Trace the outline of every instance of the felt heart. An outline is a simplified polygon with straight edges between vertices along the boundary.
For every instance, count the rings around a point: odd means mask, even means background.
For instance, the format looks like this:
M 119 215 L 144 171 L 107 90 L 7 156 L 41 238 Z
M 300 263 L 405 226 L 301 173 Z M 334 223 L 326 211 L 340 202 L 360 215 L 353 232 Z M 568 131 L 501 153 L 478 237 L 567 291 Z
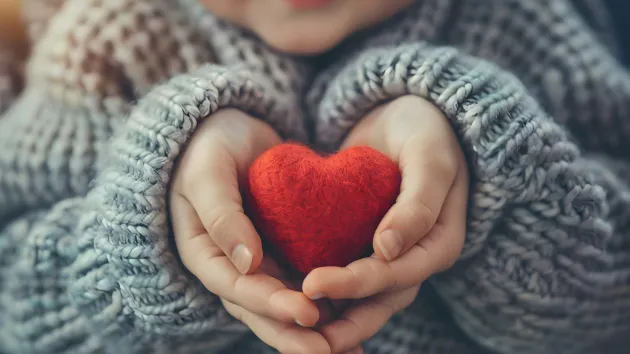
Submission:
M 326 157 L 321 156 L 307 147 L 296 144 L 281 144 L 267 151 L 254 162 L 249 171 L 248 192 L 246 196 L 247 212 L 265 241 L 291 266 L 304 275 L 319 266 L 345 266 L 369 251 L 376 228 L 399 194 L 401 178 L 398 166 L 386 156 L 374 149 L 367 147 L 353 147 Z

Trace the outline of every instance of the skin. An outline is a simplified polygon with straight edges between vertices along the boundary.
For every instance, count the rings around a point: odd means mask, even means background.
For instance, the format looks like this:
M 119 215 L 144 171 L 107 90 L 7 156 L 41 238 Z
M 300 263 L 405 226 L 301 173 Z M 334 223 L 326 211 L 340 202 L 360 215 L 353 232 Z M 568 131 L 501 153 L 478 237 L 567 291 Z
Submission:
M 271 46 L 281 51 L 294 54 L 315 54 L 324 52 L 332 48 L 353 33 L 383 21 L 412 4 L 416 0 L 334 0 L 319 9 L 293 9 L 286 0 L 200 0 L 203 5 L 214 14 L 228 20 L 252 31 Z
M 456 261 L 464 242 L 468 185 L 468 171 L 457 139 L 443 114 L 427 101 L 416 97 L 404 97 L 380 106 L 365 117 L 352 131 L 342 146 L 369 145 L 379 150 L 398 163 L 403 174 L 402 190 L 397 202 L 382 221 L 374 237 L 375 255 L 340 268 L 332 267 L 316 269 L 304 279 L 289 279 L 272 259 L 263 254 L 260 237 L 243 210 L 239 183 L 246 175 L 248 167 L 260 154 L 282 141 L 269 125 L 240 111 L 229 109 L 219 111 L 200 125 L 179 162 L 169 194 L 171 218 L 178 250 L 185 266 L 212 292 L 220 297 L 227 311 L 250 327 L 259 338 L 282 353 L 362 353 L 360 343 L 370 338 L 397 312 L 409 306 L 416 296 L 421 284 L 430 276 L 447 268 Z M 282 0 L 201 0 L 209 10 L 252 31 L 279 50 L 297 54 L 313 54 L 325 52 L 353 33 L 382 21 L 411 4 L 415 0 L 337 0 L 318 10 L 293 10 Z M 0 43 L 20 47 L 27 42 L 24 27 L 19 18 L 20 0 L 0 1 Z M 348 308 L 347 299 L 354 300 Z
M 307 276 L 303 283 L 303 292 L 311 298 L 323 296 L 330 299 L 356 299 L 355 304 L 344 312 L 339 319 L 318 329 L 331 346 L 333 354 L 354 347 L 376 334 L 394 314 L 410 305 L 415 298 L 422 283 L 432 275 L 448 269 L 456 262 L 464 245 L 469 178 L 466 162 L 458 140 L 444 115 L 428 101 L 414 96 L 406 96 L 379 107 L 363 119 L 352 131 L 341 148 L 359 145 L 368 145 L 380 151 L 399 164 L 402 174 L 401 192 L 395 204 L 384 217 L 377 229 L 374 240 L 375 253 L 370 257 L 358 260 L 345 267 L 328 267 L 316 269 Z
M 272 128 L 260 120 L 234 109 L 227 109 L 218 112 L 200 125 L 180 161 L 175 174 L 170 192 L 170 212 L 177 247 L 184 265 L 212 292 L 220 297 L 225 307 L 233 316 L 247 324 L 262 340 L 284 353 L 324 353 L 331 353 L 330 346 L 321 334 L 308 328 L 316 324 L 320 316 L 317 306 L 304 293 L 293 290 L 293 286 L 273 260 L 263 255 L 261 241 L 252 224 L 243 211 L 239 183 L 246 175 L 248 166 L 263 152 L 282 141 Z M 249 256 L 245 265 L 234 257 L 235 251 L 240 244 L 247 248 Z
M 444 115 L 425 99 L 407 96 L 383 105 L 366 116 L 352 131 L 342 146 L 367 145 L 379 150 L 399 164 L 403 177 L 400 197 L 378 226 L 374 240 L 375 254 L 344 267 L 327 267 L 314 270 L 302 282 L 302 292 L 297 291 L 299 283 L 286 278 L 274 261 L 263 254 L 260 237 L 243 211 L 239 183 L 246 174 L 247 168 L 261 153 L 279 143 L 280 139 L 266 123 L 233 109 L 219 111 L 201 124 L 179 163 L 170 193 L 171 214 L 178 250 L 185 265 L 210 291 L 219 296 L 228 312 L 249 326 L 259 338 L 282 353 L 361 353 L 360 343 L 372 337 L 394 314 L 410 305 L 416 296 L 421 284 L 432 275 L 448 268 L 457 260 L 464 243 L 468 186 L 468 170 L 457 139 Z M 352 299 L 357 301 L 344 310 L 336 306 L 323 310 L 315 301 L 322 302 L 321 297 L 333 300 Z M 235 250 L 248 248 L 248 261 L 243 264 L 243 255 L 235 256 Z M 320 321 L 321 317 L 330 315 L 331 308 L 338 310 L 331 320 Z
M 377 107 L 356 125 L 343 143 L 341 149 L 357 145 L 368 145 L 382 152 L 399 165 L 403 178 L 400 196 L 380 224 L 374 236 L 374 254 L 344 267 L 327 267 L 314 270 L 303 279 L 288 279 L 274 261 L 263 253 L 260 237 L 243 210 L 239 182 L 246 176 L 248 167 L 261 153 L 282 142 L 272 128 L 260 120 L 234 109 L 221 110 L 201 124 L 179 162 L 170 192 L 171 215 L 178 250 L 186 267 L 201 280 L 208 290 L 220 297 L 227 311 L 248 326 L 261 340 L 283 353 L 339 353 L 360 354 L 362 342 L 373 336 L 395 313 L 404 309 L 413 302 L 423 282 L 432 275 L 450 267 L 458 258 L 464 244 L 468 190 L 468 170 L 459 142 L 445 116 L 431 103 L 419 97 L 405 96 Z M 297 54 L 313 54 L 325 52 L 353 33 L 384 20 L 410 4 L 415 0 L 336 0 L 317 10 L 294 10 L 283 0 L 200 0 L 213 13 L 251 30 L 272 46 L 282 51 Z

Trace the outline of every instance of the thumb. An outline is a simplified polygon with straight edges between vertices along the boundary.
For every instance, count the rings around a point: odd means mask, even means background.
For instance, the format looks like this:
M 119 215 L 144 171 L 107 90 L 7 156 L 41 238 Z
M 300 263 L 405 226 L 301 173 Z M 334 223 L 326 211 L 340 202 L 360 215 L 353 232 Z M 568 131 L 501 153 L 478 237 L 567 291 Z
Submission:
M 175 190 L 188 201 L 198 216 L 197 227 L 190 228 L 188 238 L 207 237 L 229 258 L 240 273 L 247 274 L 256 270 L 263 257 L 262 242 L 250 219 L 245 215 L 240 183 L 253 160 L 261 153 L 272 145 L 276 136 L 272 129 L 261 121 L 235 110 L 224 110 L 214 114 L 198 128 L 178 166 L 174 186 Z
M 375 256 L 391 262 L 405 252 L 431 231 L 440 216 L 445 201 L 454 183 L 458 172 L 461 154 L 458 142 L 447 120 L 433 107 L 425 107 L 427 103 L 420 104 L 414 100 L 410 100 L 386 114 L 386 121 L 382 136 L 385 148 L 382 150 L 398 163 L 402 177 L 401 191 L 396 202 L 384 217 L 376 231 L 374 241 Z M 421 107 L 424 111 L 424 117 L 418 117 L 418 111 Z
M 207 149 L 207 154 L 206 158 L 196 163 L 193 176 L 182 180 L 186 182 L 181 185 L 181 194 L 189 202 L 197 216 L 199 225 L 193 229 L 186 238 L 191 239 L 198 237 L 209 237 L 218 248 L 229 258 L 240 273 L 246 274 L 255 270 L 262 260 L 262 244 L 260 238 L 251 222 L 244 212 L 242 205 L 242 199 L 238 185 L 235 163 L 224 149 Z M 184 158 L 181 162 L 180 169 L 189 168 L 188 161 Z
M 380 258 L 391 262 L 415 244 L 431 230 L 437 221 L 443 206 L 457 175 L 458 165 L 457 155 L 449 149 L 427 145 L 425 139 L 415 139 L 408 142 L 400 154 L 400 164 L 402 176 L 401 192 L 396 202 L 381 222 L 375 235 L 374 244 L 375 254 Z

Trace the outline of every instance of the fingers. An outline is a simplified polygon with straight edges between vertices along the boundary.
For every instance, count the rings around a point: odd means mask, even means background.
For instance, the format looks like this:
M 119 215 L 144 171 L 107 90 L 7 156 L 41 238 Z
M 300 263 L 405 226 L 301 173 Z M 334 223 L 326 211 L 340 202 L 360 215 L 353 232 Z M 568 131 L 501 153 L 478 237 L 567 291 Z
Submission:
M 303 292 L 310 297 L 327 297 L 333 299 L 358 299 L 368 297 L 381 292 L 398 290 L 411 287 L 423 282 L 432 275 L 448 268 L 456 261 L 463 247 L 465 237 L 466 209 L 466 203 L 467 185 L 467 176 L 458 175 L 457 180 L 447 198 L 437 222 L 428 234 L 401 256 L 393 261 L 389 262 L 377 257 L 370 257 L 358 260 L 345 267 L 326 267 L 313 270 L 305 279 L 303 285 Z
M 445 200 L 454 182 L 459 165 L 458 147 L 445 146 L 449 140 L 443 138 L 437 133 L 433 132 L 431 137 L 424 131 L 420 134 L 409 138 L 400 149 L 395 150 L 400 152 L 398 157 L 402 175 L 401 192 L 395 204 L 384 217 L 375 234 L 374 245 L 375 254 L 380 258 L 390 261 L 398 257 L 415 244 L 431 230 L 440 215 Z
M 265 150 L 281 141 L 272 128 L 263 122 L 237 110 L 227 109 L 215 113 L 198 128 L 186 149 L 176 170 L 176 174 L 173 184 L 173 194 L 180 194 L 191 203 L 197 214 L 205 231 L 189 235 L 193 237 L 206 232 L 243 275 L 255 270 L 262 259 L 262 252 L 261 240 L 254 227 L 243 211 L 239 180 L 243 178 L 251 162 Z
M 324 325 L 328 324 L 335 320 L 347 309 L 353 300 L 340 300 L 320 299 L 315 302 L 319 311 L 319 319 L 315 327 L 320 327 Z
M 368 297 L 381 292 L 398 290 L 410 287 L 423 282 L 432 275 L 449 267 L 457 258 L 462 248 L 464 236 L 449 236 L 442 225 L 434 228 L 428 235 L 399 258 L 392 262 L 388 262 L 375 257 L 364 258 L 354 262 L 346 267 L 327 267 L 316 269 L 310 273 L 304 281 L 303 286 L 304 293 L 311 298 L 323 296 L 332 299 L 358 299 Z
M 302 293 L 288 289 L 281 281 L 262 273 L 255 273 L 248 275 L 239 275 L 226 257 L 216 257 L 208 262 L 208 267 L 197 271 L 199 277 L 207 288 L 213 293 L 254 313 L 288 323 L 297 323 L 303 326 L 313 326 L 317 323 L 319 316 L 318 308 Z
M 191 204 L 182 197 L 174 196 L 171 203 L 171 211 L 176 242 L 179 253 L 184 264 L 204 285 L 211 292 L 254 313 L 284 322 L 299 323 L 305 326 L 312 326 L 316 324 L 319 316 L 316 306 L 302 293 L 288 289 L 281 281 L 259 271 L 246 275 L 240 274 L 232 263 L 204 230 L 199 221 Z M 189 235 L 198 235 L 193 238 Z
M 342 148 L 359 145 L 368 145 L 382 152 L 399 165 L 402 173 L 401 193 L 396 203 L 384 218 L 376 230 L 373 247 L 377 257 L 390 261 L 398 257 L 427 234 L 436 221 L 462 161 L 463 157 L 458 141 L 448 120 L 438 108 L 427 100 L 413 96 L 405 96 L 375 109 L 355 126 L 343 143 Z
M 321 328 L 320 332 L 325 337 L 334 353 L 342 352 L 350 350 L 362 350 L 356 348 L 364 341 L 375 335 L 386 323 L 393 315 L 410 305 L 415 298 L 420 286 L 416 286 L 399 292 L 387 293 L 381 294 L 369 299 L 345 312 L 340 319 L 329 324 Z
M 321 334 L 311 329 L 304 328 L 291 324 L 281 323 L 258 315 L 250 312 L 241 307 L 224 300 L 222 300 L 227 311 L 233 316 L 249 327 L 258 338 L 281 353 L 291 354 L 305 353 L 303 354 L 319 353 L 324 354 L 331 353 L 331 349 L 326 340 Z
M 194 165 L 182 159 L 182 164 L 188 168 L 185 177 L 181 179 L 181 184 L 178 189 L 182 191 L 182 195 L 189 201 L 196 212 L 206 233 L 212 238 L 214 242 L 232 261 L 235 266 L 242 274 L 246 274 L 256 268 L 262 259 L 262 247 L 261 240 L 250 220 L 245 214 L 242 205 L 242 199 L 238 183 L 238 175 L 235 163 L 229 152 L 219 144 L 214 144 L 215 140 L 209 142 L 193 139 L 191 145 L 198 141 L 202 144 L 209 144 L 205 160 L 197 159 Z M 189 237 L 195 237 L 203 233 L 189 234 Z M 196 149 L 195 145 L 188 148 Z
M 459 169 L 455 178 L 455 182 L 445 202 L 436 224 L 437 231 L 430 233 L 426 238 L 419 241 L 418 246 L 423 248 L 429 252 L 435 252 L 439 249 L 441 250 L 440 255 L 436 257 L 432 274 L 444 271 L 453 266 L 459 257 L 464 246 L 466 235 L 469 181 L 469 177 L 466 169 Z M 441 236 L 444 240 L 436 240 Z
M 345 267 L 327 267 L 317 268 L 307 275 L 303 283 L 303 292 L 310 298 L 325 297 L 331 299 L 359 299 L 371 296 L 375 294 L 382 289 L 394 289 L 400 280 L 392 267 L 394 262 L 408 261 L 408 256 L 406 255 L 391 263 L 375 257 L 371 257 L 358 260 Z M 407 274 L 412 273 L 408 271 Z

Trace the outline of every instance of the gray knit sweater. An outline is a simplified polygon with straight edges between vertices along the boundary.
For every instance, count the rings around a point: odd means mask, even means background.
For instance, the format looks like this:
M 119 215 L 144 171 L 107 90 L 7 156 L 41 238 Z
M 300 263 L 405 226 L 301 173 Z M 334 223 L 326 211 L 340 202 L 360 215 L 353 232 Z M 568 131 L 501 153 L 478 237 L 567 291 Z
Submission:
M 390 22 L 359 35 L 321 58 L 296 58 L 278 53 L 247 33 L 210 15 L 194 0 L 25 0 L 25 11 L 35 46 L 25 70 L 25 88 L 17 95 L 16 74 L 8 56 L 0 54 L 0 228 L 0 353 L 262 353 L 269 350 L 223 310 L 218 300 L 183 268 L 171 243 L 165 197 L 174 162 L 200 121 L 224 107 L 236 107 L 267 121 L 285 137 L 308 142 L 322 149 L 334 149 L 357 120 L 380 103 L 404 95 L 418 95 L 431 101 L 449 117 L 469 157 L 472 180 L 467 240 L 460 262 L 424 285 L 414 305 L 392 319 L 375 337 L 364 344 L 367 353 L 479 354 L 591 354 L 625 352 L 630 344 L 630 183 L 630 74 L 617 62 L 614 36 L 608 28 L 608 16 L 596 0 L 422 0 Z

